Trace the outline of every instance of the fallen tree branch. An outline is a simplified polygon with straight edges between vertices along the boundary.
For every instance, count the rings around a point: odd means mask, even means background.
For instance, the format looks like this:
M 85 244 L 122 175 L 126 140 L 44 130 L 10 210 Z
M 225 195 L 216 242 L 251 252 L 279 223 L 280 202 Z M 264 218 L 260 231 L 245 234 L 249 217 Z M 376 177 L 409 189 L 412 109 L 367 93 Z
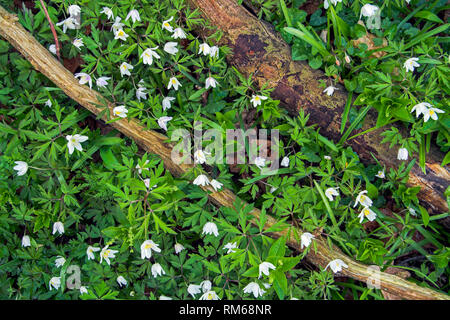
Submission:
M 344 87 L 338 85 L 339 89 L 330 97 L 323 93 L 319 85 L 319 79 L 328 80 L 321 70 L 314 70 L 305 62 L 292 60 L 290 47 L 273 28 L 273 26 L 258 19 L 242 6 L 238 5 L 236 0 L 188 0 L 191 6 L 199 9 L 203 17 L 214 27 L 213 31 L 206 29 L 198 30 L 200 34 L 206 36 L 218 30 L 224 32 L 219 44 L 230 46 L 232 50 L 231 54 L 227 56 L 228 61 L 246 76 L 253 74 L 252 78 L 260 88 L 266 83 L 269 88 L 273 88 L 272 98 L 278 100 L 294 115 L 298 114 L 298 110 L 302 109 L 310 116 L 309 123 L 319 125 L 321 134 L 334 141 L 339 141 L 341 137 L 340 130 L 342 116 L 347 98 L 347 94 Z M 436 148 L 432 148 L 427 155 L 426 171 L 425 175 L 417 164 L 410 170 L 408 187 L 421 186 L 418 197 L 424 207 L 428 208 L 431 214 L 440 214 L 450 211 L 444 193 L 450 182 L 450 174 L 448 166 L 444 168 L 439 165 L 445 156 Z M 397 160 L 397 150 L 389 149 L 389 143 L 381 144 L 382 137 L 379 130 L 374 130 L 346 142 L 360 157 L 363 162 L 368 163 L 373 162 L 372 154 L 383 164 L 390 168 L 397 168 L 401 161 Z M 354 133 L 359 133 L 376 126 L 377 114 L 373 111 L 368 113 L 365 119 L 363 128 Z M 450 229 L 450 217 L 439 220 L 446 228 Z M 403 127 L 397 126 L 403 137 L 409 136 Z
M 9 42 L 40 72 L 65 92 L 68 96 L 93 113 L 97 115 L 104 110 L 98 106 L 103 104 L 101 95 L 97 92 L 79 84 L 78 80 L 62 65 L 20 25 L 16 16 L 6 12 L 0 5 L 0 35 Z M 160 156 L 166 169 L 170 171 L 176 176 L 180 176 L 191 169 L 193 165 L 177 164 L 171 158 L 172 145 L 165 143 L 167 137 L 152 130 L 148 130 L 135 119 L 121 119 L 110 124 L 115 128 L 134 141 L 146 151 Z M 341 258 L 349 267 L 343 269 L 342 274 L 360 281 L 365 281 L 374 277 L 373 271 L 369 270 L 367 265 L 359 263 L 342 253 L 336 245 L 329 246 L 324 238 L 318 235 L 314 241 L 316 251 L 312 245 L 306 257 L 311 262 L 317 266 L 325 267 L 332 260 Z M 437 299 L 450 300 L 449 296 L 434 290 L 420 286 L 391 274 L 380 272 L 377 276 L 380 282 L 381 289 L 392 294 L 408 299 Z M 219 206 L 233 207 L 237 197 L 231 190 L 223 188 L 220 192 L 215 192 L 211 186 L 203 187 L 208 193 L 212 202 Z M 284 231 L 271 233 L 275 238 L 285 236 L 289 245 L 298 251 L 302 251 L 298 239 L 302 231 L 289 225 Z M 277 222 L 273 217 L 267 216 L 267 221 L 265 225 L 265 231 Z M 257 208 L 250 212 L 258 221 L 261 213 Z M 109 112 L 115 106 L 108 102 Z M 105 115 L 102 120 L 107 120 Z

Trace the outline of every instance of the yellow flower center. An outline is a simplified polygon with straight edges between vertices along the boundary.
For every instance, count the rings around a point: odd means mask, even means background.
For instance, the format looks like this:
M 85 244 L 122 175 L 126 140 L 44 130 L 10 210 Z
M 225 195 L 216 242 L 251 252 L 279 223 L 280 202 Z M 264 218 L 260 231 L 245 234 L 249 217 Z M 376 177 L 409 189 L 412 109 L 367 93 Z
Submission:
M 153 247 L 153 244 L 146 244 L 145 247 L 147 249 L 149 249 Z
M 172 83 L 175 84 L 176 84 L 177 80 L 176 82 L 176 79 L 172 79 Z
M 433 115 L 435 112 L 432 110 L 429 111 L 430 115 Z
M 167 23 L 164 23 L 165 28 L 166 27 L 169 27 L 170 26 L 169 23 L 165 22 Z
M 370 214 L 370 211 L 367 209 L 364 210 L 364 215 L 367 216 Z
M 363 195 L 361 195 L 360 200 L 360 202 L 364 202 L 366 197 Z
M 213 299 L 213 295 L 214 294 L 210 293 L 208 295 L 208 300 L 212 300 Z
M 259 96 L 256 96 L 255 99 L 257 101 L 261 100 L 260 99 Z

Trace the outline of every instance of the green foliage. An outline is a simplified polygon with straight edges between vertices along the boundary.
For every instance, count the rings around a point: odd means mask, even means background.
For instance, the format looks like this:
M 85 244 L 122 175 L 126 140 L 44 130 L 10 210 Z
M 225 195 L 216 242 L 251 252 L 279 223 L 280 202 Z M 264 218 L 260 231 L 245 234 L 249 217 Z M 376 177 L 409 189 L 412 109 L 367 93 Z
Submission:
M 0 296 L 5 299 L 157 299 L 163 296 L 180 299 L 208 297 L 208 280 L 212 290 L 222 299 L 255 299 L 254 295 L 243 290 L 254 282 L 265 292 L 257 299 L 342 299 L 350 288 L 356 299 L 383 298 L 379 290 L 367 290 L 362 283 L 335 283 L 331 270 L 304 268 L 303 259 L 308 250 L 316 250 L 314 241 L 301 255 L 290 250 L 284 237 L 274 240 L 270 233 L 298 227 L 315 235 L 321 235 L 355 259 L 384 268 L 403 256 L 419 252 L 426 261 L 414 268 L 416 280 L 430 286 L 448 275 L 448 238 L 443 230 L 417 201 L 417 189 L 405 186 L 411 165 L 389 170 L 384 180 L 375 176 L 382 166 L 364 166 L 354 152 L 323 137 L 303 112 L 293 119 L 270 97 L 270 89 L 254 89 L 252 76 L 246 77 L 227 65 L 225 57 L 229 49 L 221 46 L 218 57 L 199 54 L 199 45 L 206 41 L 211 47 L 221 34 L 217 33 L 206 39 L 198 39 L 191 30 L 204 21 L 182 1 L 140 1 L 139 7 L 132 1 L 49 1 L 48 11 L 53 22 L 65 20 L 69 4 L 78 4 L 82 8 L 80 29 L 57 30 L 63 59 L 81 58 L 83 62 L 74 71 L 90 74 L 94 87 L 107 99 L 128 107 L 127 117 L 137 119 L 145 126 L 168 135 L 180 128 L 192 133 L 195 121 L 202 121 L 203 130 L 218 129 L 225 140 L 225 129 L 254 127 L 280 130 L 280 157 L 289 157 L 289 165 L 268 176 L 253 164 L 197 166 L 183 177 L 176 178 L 164 168 L 163 161 L 155 155 L 144 153 L 135 143 L 82 109 L 39 73 L 5 41 L 0 40 L 0 210 Z M 206 172 L 250 204 L 237 199 L 232 208 L 214 206 L 209 200 L 208 194 L 191 181 L 201 172 Z M 20 21 L 47 48 L 55 42 L 38 2 L 34 11 L 16 8 Z M 372 201 L 377 220 L 360 222 L 361 205 L 354 207 L 358 194 L 366 189 Z M 123 29 L 129 36 L 125 41 L 113 38 L 112 23 L 101 11 L 104 6 L 112 8 L 114 16 L 122 17 Z M 290 15 L 293 26 L 305 24 L 304 34 L 318 40 L 313 28 L 306 27 L 308 17 L 287 3 L 284 12 Z M 160 25 L 172 16 L 171 26 L 183 27 L 188 39 L 174 39 Z M 69 266 L 79 266 L 85 293 L 67 287 L 73 273 Z M 295 47 L 307 59 L 320 56 L 309 45 L 290 37 Z M 81 150 L 69 151 L 67 136 L 87 136 Z M 141 56 L 145 49 L 157 47 L 158 58 L 151 65 L 143 64 Z M 402 140 L 392 131 L 385 134 L 387 141 L 414 147 L 415 137 Z M 279 1 L 261 1 L 262 11 L 266 16 L 276 8 Z M 179 51 L 173 56 L 162 50 L 168 41 L 177 41 Z M 327 18 L 316 12 L 309 21 L 310 26 L 325 24 Z M 130 76 L 122 76 L 119 68 L 122 62 L 131 63 L 133 69 Z M 139 10 L 141 22 L 124 19 L 133 7 Z M 143 257 L 146 239 L 154 242 L 151 257 Z M 163 116 L 171 116 L 166 133 L 156 121 Z M 171 77 L 176 77 L 182 85 L 178 90 L 166 88 Z M 19 177 L 16 161 L 26 161 L 29 169 Z M 214 88 L 203 88 L 208 76 L 212 76 L 220 83 Z M 260 266 L 264 261 L 274 265 L 268 275 L 261 274 Z M 256 107 L 250 103 L 253 95 L 269 97 Z M 101 77 L 111 77 L 105 88 L 98 87 L 95 80 Z M 55 290 L 49 283 L 53 277 L 61 277 L 61 286 Z M 63 222 L 64 234 L 53 232 L 54 222 Z M 337 188 L 340 194 L 332 200 L 327 195 L 328 188 Z M 381 209 L 388 203 L 396 206 L 391 216 Z M 187 287 L 194 284 L 202 287 L 197 294 L 190 294 Z M 163 108 L 163 97 L 174 97 L 170 108 Z M 208 222 L 216 224 L 218 235 L 205 229 Z M 257 222 L 250 213 L 254 207 L 262 210 Z M 276 218 L 277 223 L 266 229 L 269 215 Z M 437 20 L 432 14 L 420 13 L 418 18 Z M 329 63 L 324 59 L 311 63 L 318 68 Z M 140 86 L 145 86 L 146 97 L 137 98 Z M 95 257 L 89 260 L 89 246 L 104 250 L 91 252 Z M 83 39 L 84 46 L 76 48 L 73 39 Z M 417 243 L 412 239 L 417 231 L 424 238 Z M 349 109 L 349 122 L 359 118 Z M 21 245 L 25 235 L 30 237 L 30 245 Z M 59 256 L 66 260 L 61 266 L 54 264 Z M 127 285 L 117 283 L 119 275 L 126 279 Z M 337 16 L 336 20 L 341 26 L 347 18 Z M 340 33 L 344 42 L 347 30 L 343 26 Z M 164 272 L 155 276 L 158 263 Z M 305 2 L 294 1 L 296 8 Z M 440 287 L 448 291 L 448 283 Z

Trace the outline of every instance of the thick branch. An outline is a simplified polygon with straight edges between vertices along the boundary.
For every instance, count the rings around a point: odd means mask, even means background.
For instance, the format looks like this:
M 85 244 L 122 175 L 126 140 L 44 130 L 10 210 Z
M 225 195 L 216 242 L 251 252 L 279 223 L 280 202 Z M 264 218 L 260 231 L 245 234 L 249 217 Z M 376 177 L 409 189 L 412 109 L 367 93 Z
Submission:
M 310 122 L 318 125 L 321 129 L 320 133 L 332 140 L 337 141 L 341 138 L 340 129 L 342 116 L 347 97 L 345 90 L 341 85 L 331 98 L 323 93 L 319 85 L 319 80 L 327 80 L 325 74 L 319 70 L 314 70 L 304 62 L 297 62 L 292 60 L 290 47 L 270 25 L 257 19 L 243 7 L 238 5 L 236 0 L 189 0 L 192 6 L 198 8 L 206 20 L 215 27 L 213 31 L 221 30 L 224 34 L 219 43 L 229 46 L 232 51 L 227 60 L 245 75 L 254 74 L 253 78 L 260 87 L 265 84 L 274 89 L 272 93 L 272 98 L 281 101 L 291 114 L 297 114 L 299 109 L 304 109 L 310 116 Z M 440 166 L 443 156 L 436 147 L 427 155 L 426 170 L 425 175 L 417 164 L 412 168 L 409 177 L 408 186 L 421 186 L 418 196 L 421 202 L 433 215 L 448 212 L 448 206 L 444 194 L 445 190 L 450 183 L 450 174 L 448 166 L 444 168 Z M 385 166 L 396 168 L 401 163 L 397 159 L 397 150 L 390 149 L 388 143 L 381 144 L 380 130 L 376 130 L 353 139 L 347 142 L 365 163 L 373 161 L 372 154 Z M 365 119 L 364 126 L 359 132 L 375 127 L 377 116 L 375 112 L 369 112 Z M 450 229 L 450 217 L 439 221 Z M 398 127 L 404 137 L 409 135 L 403 128 Z M 212 32 L 206 30 L 198 30 L 202 34 L 207 35 Z
M 0 5 L 0 35 L 8 41 L 38 70 L 64 91 L 68 96 L 93 113 L 97 115 L 103 110 L 97 106 L 103 104 L 101 95 L 97 92 L 79 84 L 72 74 L 66 69 L 18 23 L 17 17 L 8 13 Z M 141 147 L 148 152 L 159 155 L 163 161 L 165 167 L 175 175 L 179 176 L 191 169 L 193 166 L 176 164 L 171 158 L 172 146 L 164 142 L 168 138 L 158 133 L 147 129 L 134 119 L 128 120 L 122 119 L 110 124 L 115 128 L 133 140 Z M 374 274 L 365 265 L 357 262 L 343 254 L 337 246 L 329 247 L 325 239 L 319 236 L 314 240 L 316 251 L 312 246 L 306 257 L 309 261 L 318 266 L 324 267 L 332 260 L 339 258 L 348 264 L 348 269 L 344 269 L 342 274 L 364 282 Z M 448 295 L 426 288 L 422 287 L 391 274 L 380 272 L 379 276 L 381 289 L 407 299 L 449 299 Z M 214 192 L 211 186 L 202 188 L 208 192 L 212 202 L 219 206 L 233 207 L 236 197 L 233 192 L 225 188 L 219 192 Z M 301 252 L 300 244 L 297 240 L 302 231 L 293 227 L 289 227 L 282 232 L 278 232 L 271 234 L 275 237 L 287 236 L 289 245 Z M 264 229 L 271 228 L 277 221 L 269 215 Z M 260 210 L 254 209 L 251 213 L 257 220 L 260 216 Z M 109 102 L 108 109 L 112 110 L 113 104 Z

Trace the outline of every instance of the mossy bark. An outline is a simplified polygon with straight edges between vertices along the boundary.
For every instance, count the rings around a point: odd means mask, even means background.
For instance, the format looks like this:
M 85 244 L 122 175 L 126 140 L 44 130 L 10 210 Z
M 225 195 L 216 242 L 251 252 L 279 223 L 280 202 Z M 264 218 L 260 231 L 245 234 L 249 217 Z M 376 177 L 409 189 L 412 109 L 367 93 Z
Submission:
M 80 85 L 77 79 L 54 58 L 49 51 L 36 41 L 18 22 L 17 16 L 10 14 L 0 6 L 0 36 L 7 40 L 13 46 L 32 64 L 35 69 L 44 75 L 65 92 L 68 96 L 93 113 L 99 115 L 106 107 L 111 112 L 114 105 L 108 101 L 104 108 L 100 107 L 107 100 L 99 93 L 86 86 Z M 157 132 L 147 129 L 137 120 L 121 119 L 110 124 L 115 128 L 133 140 L 143 149 L 149 152 L 160 156 L 166 169 L 176 176 L 181 176 L 191 169 L 193 165 L 178 164 L 171 158 L 172 146 L 167 142 L 167 137 Z M 318 235 L 313 241 L 312 246 L 306 256 L 309 261 L 323 268 L 331 261 L 338 258 L 344 261 L 349 267 L 343 269 L 342 274 L 360 281 L 366 281 L 374 278 L 374 273 L 368 266 L 358 262 L 342 253 L 338 247 L 333 244 L 329 245 L 326 239 Z M 424 288 L 394 275 L 379 271 L 375 276 L 379 281 L 380 289 L 406 299 L 435 299 L 450 300 L 448 295 L 428 288 Z M 233 207 L 237 197 L 231 190 L 223 188 L 216 193 L 210 185 L 202 188 L 209 193 L 210 200 L 218 206 Z M 286 226 L 284 230 L 271 233 L 274 238 L 286 236 L 288 245 L 299 251 L 303 251 L 298 240 L 303 231 L 292 226 Z M 264 226 L 265 231 L 278 222 L 272 217 L 266 216 L 267 220 Z M 254 208 L 251 213 L 254 218 L 253 222 L 260 219 L 261 211 Z M 101 119 L 106 120 L 106 115 Z
M 228 61 L 246 76 L 253 74 L 252 78 L 260 87 L 267 83 L 269 88 L 273 88 L 272 98 L 278 100 L 292 115 L 296 115 L 301 108 L 310 115 L 310 124 L 316 124 L 321 128 L 320 133 L 337 142 L 341 137 L 340 130 L 342 116 L 347 97 L 347 91 L 340 85 L 331 97 L 323 93 L 323 89 L 319 85 L 319 80 L 328 80 L 323 71 L 311 69 L 307 63 L 292 60 L 290 47 L 274 29 L 271 25 L 258 19 L 234 0 L 188 0 L 191 6 L 200 10 L 203 17 L 216 28 L 212 30 L 205 29 L 197 30 L 200 34 L 207 35 L 214 31 L 221 30 L 224 34 L 220 41 L 221 45 L 226 45 L 232 49 L 232 53 L 228 57 Z M 448 165 L 444 168 L 439 165 L 444 156 L 437 148 L 433 147 L 426 157 L 426 173 L 425 175 L 416 162 L 409 175 L 408 187 L 421 186 L 418 196 L 422 204 L 426 207 L 430 214 L 438 214 L 448 212 L 448 206 L 444 193 L 450 182 L 450 174 Z M 382 137 L 380 134 L 383 129 L 378 129 L 355 138 L 346 142 L 360 157 L 362 161 L 366 163 L 373 162 L 372 154 L 383 164 L 387 167 L 397 168 L 401 162 L 397 158 L 397 149 L 390 149 L 388 143 L 381 144 Z M 360 132 L 375 127 L 377 114 L 373 111 L 367 115 L 362 129 L 354 133 Z M 439 221 L 450 229 L 450 217 Z M 397 125 L 400 132 L 404 137 L 408 136 L 407 130 Z

